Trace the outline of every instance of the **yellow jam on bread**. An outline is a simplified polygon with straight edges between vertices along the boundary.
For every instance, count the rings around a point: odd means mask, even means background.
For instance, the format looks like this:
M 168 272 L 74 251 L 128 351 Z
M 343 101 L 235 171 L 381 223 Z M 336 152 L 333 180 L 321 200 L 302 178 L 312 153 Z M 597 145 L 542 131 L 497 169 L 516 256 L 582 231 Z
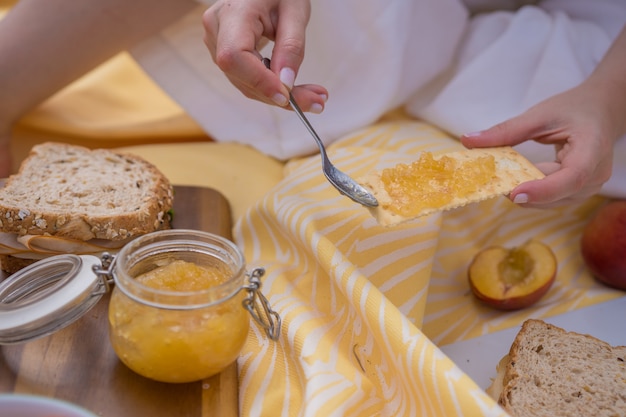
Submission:
M 399 164 L 392 168 L 382 170 L 381 180 L 392 201 L 387 208 L 391 211 L 405 217 L 411 217 L 419 214 L 424 208 L 438 208 L 449 203 L 455 198 L 463 198 L 477 191 L 481 186 L 490 182 L 496 173 L 496 165 L 495 158 L 491 155 L 482 156 L 475 159 L 464 161 L 445 156 L 445 155 L 436 160 L 430 152 L 424 152 L 417 161 L 410 164 Z
M 113 291 L 109 307 L 110 337 L 114 349 L 118 356 L 129 368 L 142 375 L 155 380 L 175 383 L 196 381 L 218 373 L 236 359 L 247 337 L 249 326 L 248 311 L 241 306 L 245 293 L 240 291 L 233 296 L 213 304 L 196 308 L 161 308 L 134 300 L 120 291 Z M 226 282 L 230 277 L 229 272 L 218 267 L 207 267 L 181 260 L 177 260 L 136 277 L 137 282 L 152 289 L 195 295 Z M 193 297 L 189 300 L 200 300 Z

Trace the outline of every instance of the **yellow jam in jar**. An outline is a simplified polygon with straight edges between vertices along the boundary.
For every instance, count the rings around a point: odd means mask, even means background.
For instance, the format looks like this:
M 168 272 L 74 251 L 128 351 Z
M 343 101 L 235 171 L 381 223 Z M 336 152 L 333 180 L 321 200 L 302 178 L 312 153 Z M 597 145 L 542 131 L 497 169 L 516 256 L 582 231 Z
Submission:
M 229 280 L 233 274 L 226 267 L 222 268 L 217 265 L 205 266 L 179 259 L 136 276 L 133 281 L 145 290 L 140 297 L 147 298 L 148 302 L 142 302 L 130 291 L 131 296 L 115 288 L 112 294 L 109 307 L 110 339 L 116 353 L 123 363 L 139 374 L 158 381 L 176 383 L 196 381 L 217 374 L 237 358 L 247 337 L 249 326 L 249 314 L 242 304 L 246 292 L 240 291 L 221 300 L 200 301 L 209 296 L 207 291 Z M 184 296 L 189 295 L 184 306 L 159 305 L 160 292 Z M 158 291 L 154 297 L 147 296 L 151 289 Z
M 496 166 L 494 157 L 490 155 L 477 158 L 473 160 L 461 161 L 445 155 L 436 160 L 430 152 L 424 152 L 417 161 L 410 164 L 399 164 L 392 168 L 382 170 L 381 180 L 392 201 L 387 208 L 395 213 L 405 217 L 413 217 L 428 208 L 440 208 L 449 203 L 455 198 L 463 198 L 479 190 L 481 186 L 489 183 L 495 174 Z

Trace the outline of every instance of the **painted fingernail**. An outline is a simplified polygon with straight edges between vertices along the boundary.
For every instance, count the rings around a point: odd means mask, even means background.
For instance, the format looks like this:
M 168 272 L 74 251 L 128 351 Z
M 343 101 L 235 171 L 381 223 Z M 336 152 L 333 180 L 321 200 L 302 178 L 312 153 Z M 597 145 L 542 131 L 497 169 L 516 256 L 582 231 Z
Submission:
M 282 107 L 286 106 L 288 102 L 288 99 L 283 95 L 279 93 L 278 93 L 274 95 L 272 99 L 278 105 Z
M 279 75 L 280 80 L 288 89 L 292 89 L 295 81 L 295 72 L 290 68 L 285 67 L 287 68 L 282 68 Z
M 323 109 L 322 105 L 318 103 L 313 103 L 309 109 L 309 112 L 316 114 L 318 114 L 322 113 Z
M 523 204 L 528 202 L 529 200 L 528 195 L 524 193 L 519 193 L 521 194 L 518 194 L 514 197 L 513 202 L 517 204 Z

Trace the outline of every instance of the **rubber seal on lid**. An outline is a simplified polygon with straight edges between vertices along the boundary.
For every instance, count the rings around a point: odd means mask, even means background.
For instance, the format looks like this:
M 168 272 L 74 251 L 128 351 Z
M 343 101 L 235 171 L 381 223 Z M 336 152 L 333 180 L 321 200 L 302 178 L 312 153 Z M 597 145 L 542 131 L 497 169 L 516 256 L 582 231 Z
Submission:
M 74 255 L 66 254 L 43 259 L 17 272 L 0 283 L 0 344 L 12 344 L 25 342 L 48 335 L 70 324 L 87 312 L 101 297 L 103 292 L 100 278 L 92 269 L 101 265 L 100 260 L 94 255 Z

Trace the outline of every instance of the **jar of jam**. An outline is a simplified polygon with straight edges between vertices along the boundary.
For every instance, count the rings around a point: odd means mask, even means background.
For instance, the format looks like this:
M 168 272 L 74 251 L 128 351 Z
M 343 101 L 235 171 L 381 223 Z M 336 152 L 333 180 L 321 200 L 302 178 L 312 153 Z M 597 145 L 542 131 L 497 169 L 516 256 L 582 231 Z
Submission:
M 247 337 L 249 326 L 249 315 L 243 305 L 251 306 L 250 293 L 242 292 L 247 280 L 243 256 L 235 245 L 220 237 L 200 232 L 185 230 L 171 230 L 142 236 L 127 244 L 117 255 L 113 272 L 115 283 L 109 306 L 110 339 L 117 356 L 132 370 L 151 379 L 167 382 L 187 382 L 202 379 L 218 373 L 237 358 Z M 258 293 L 253 289 L 252 298 Z
M 43 291 L 51 294 L 37 294 L 34 300 L 17 303 L 13 309 L 0 308 L 0 343 L 15 343 L 39 337 L 65 326 L 85 312 L 95 303 L 94 298 L 112 289 L 108 312 L 109 336 L 113 349 L 121 361 L 138 374 L 158 381 L 175 383 L 196 381 L 218 373 L 236 360 L 247 338 L 250 315 L 264 328 L 269 338 L 276 340 L 280 329 L 280 318 L 260 291 L 262 268 L 247 272 L 243 255 L 236 245 L 222 237 L 201 231 L 174 229 L 147 234 L 131 241 L 115 256 L 104 254 L 100 261 L 94 256 L 61 255 L 41 261 L 15 274 L 0 284 L 0 304 L 5 290 L 13 300 L 33 295 L 32 283 L 42 281 L 33 277 L 33 273 L 50 275 Z M 66 314 L 58 314 L 59 308 L 50 306 L 46 298 L 69 300 Z M 33 323 L 25 318 L 35 316 L 33 309 L 48 312 Z M 21 282 L 32 285 L 22 296 L 16 290 Z M 66 294 L 54 285 L 76 288 Z

